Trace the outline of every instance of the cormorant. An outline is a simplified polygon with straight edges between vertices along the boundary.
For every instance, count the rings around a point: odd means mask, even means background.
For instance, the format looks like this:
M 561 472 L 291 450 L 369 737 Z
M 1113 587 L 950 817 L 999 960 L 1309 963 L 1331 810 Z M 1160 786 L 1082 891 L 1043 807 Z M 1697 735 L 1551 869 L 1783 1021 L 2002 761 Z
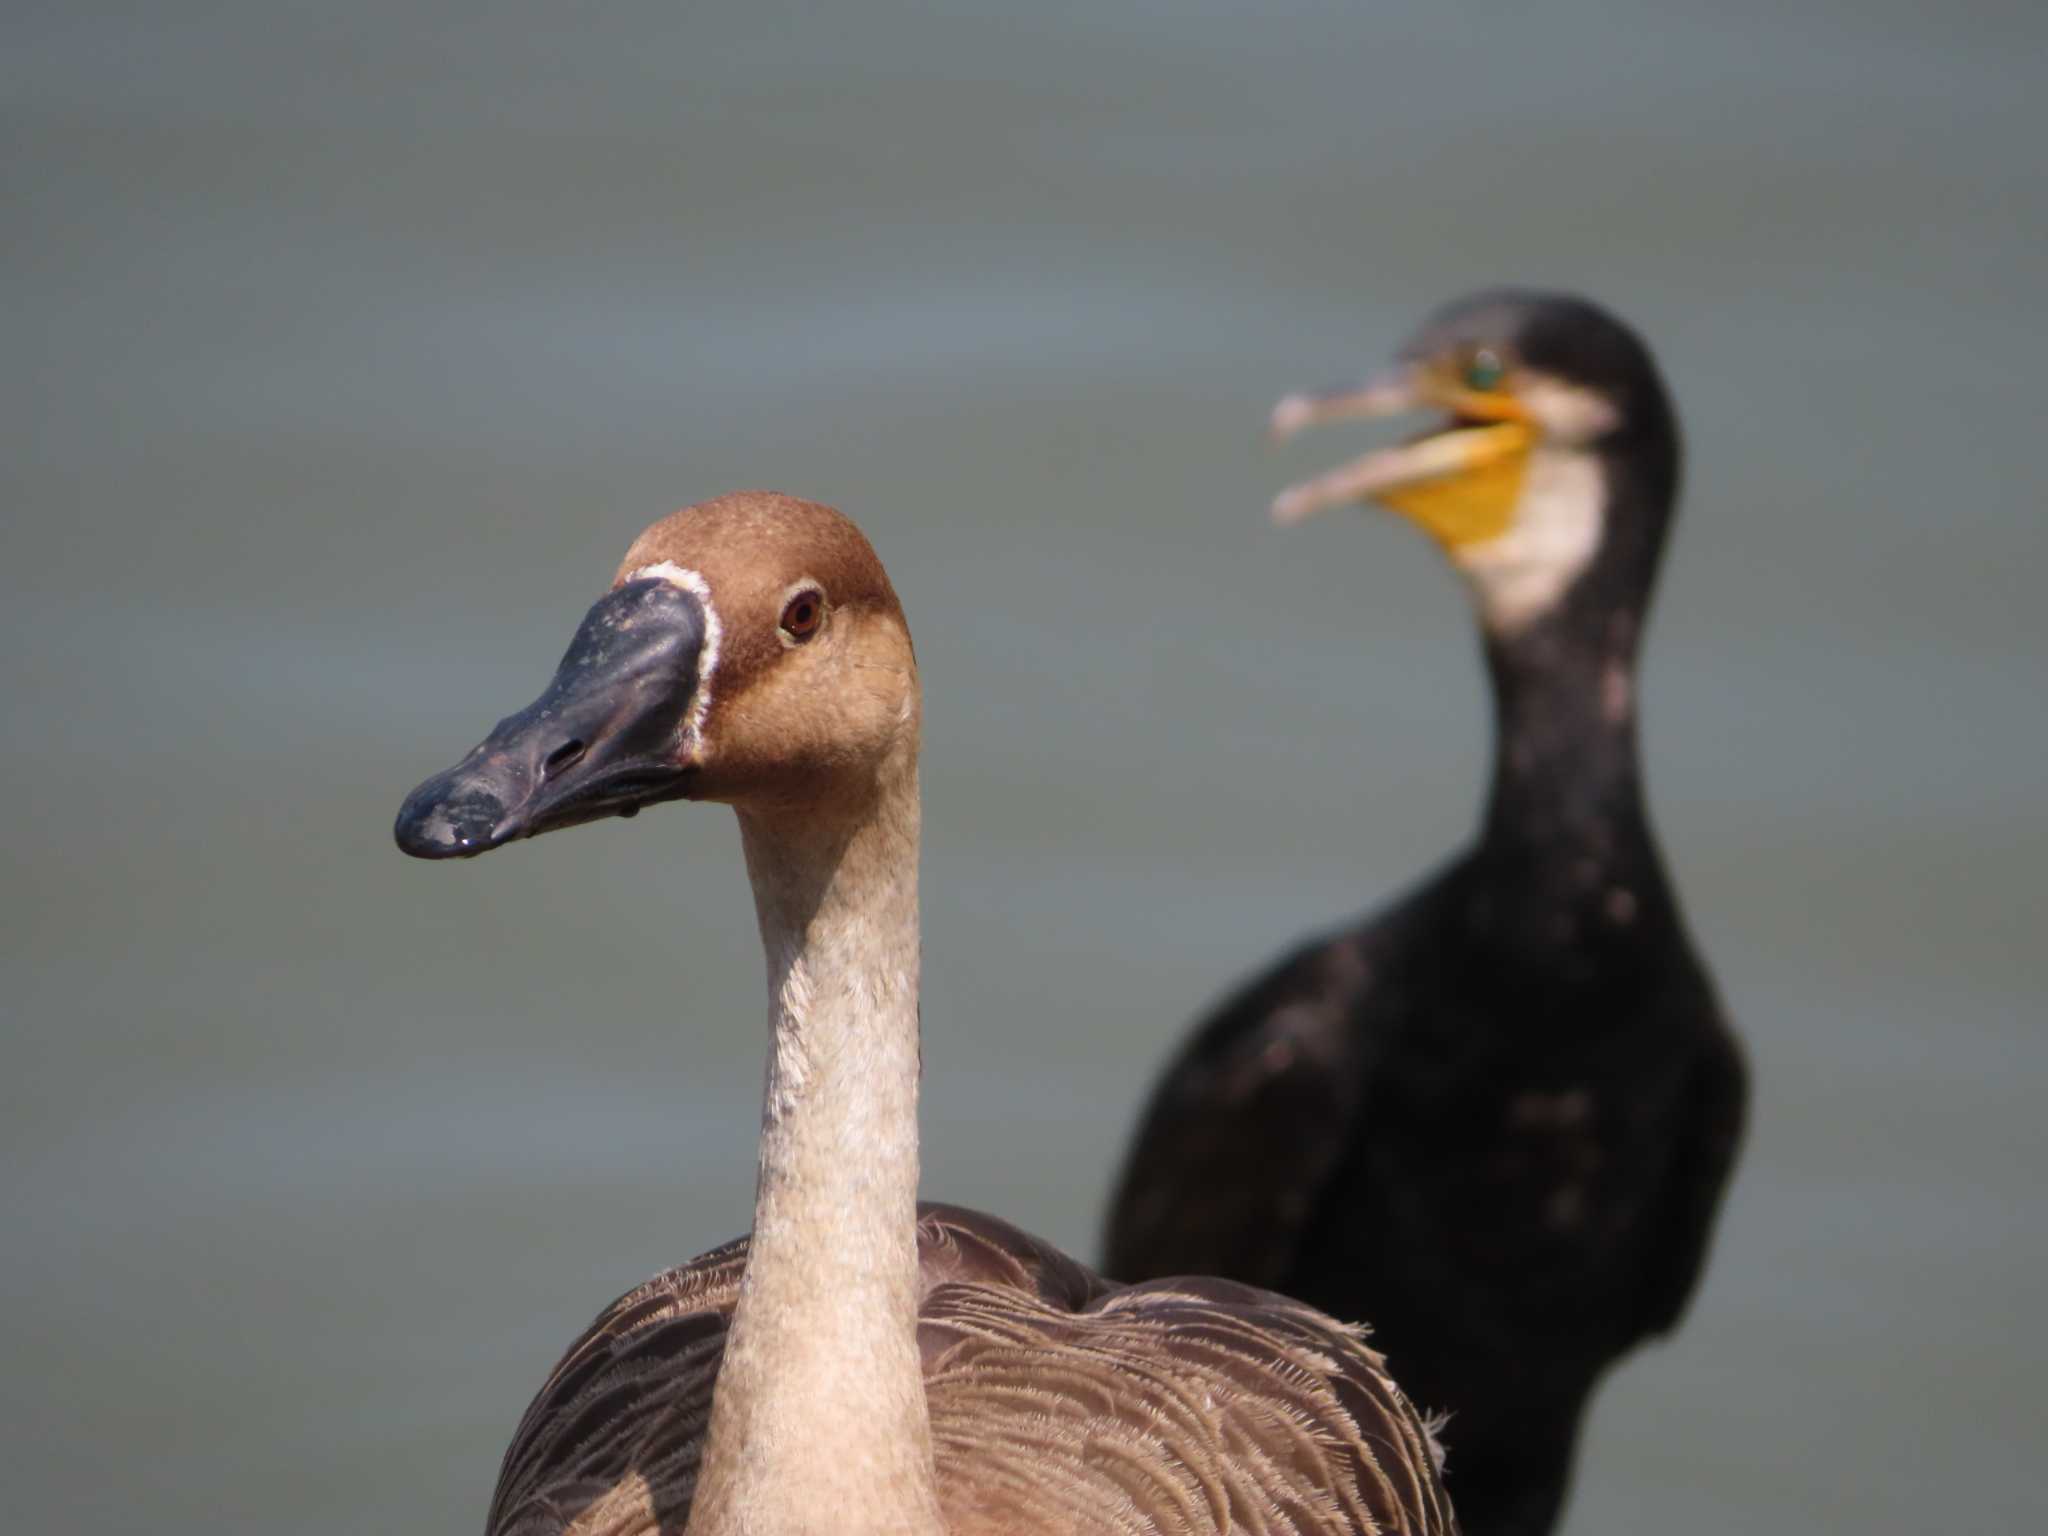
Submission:
M 1112 1204 L 1105 1268 L 1124 1281 L 1207 1272 L 1281 1290 L 1343 1317 L 1369 1318 L 1397 1376 L 1420 1406 L 1449 1413 L 1447 1485 L 1468 1536 L 1538 1536 L 1556 1522 L 1589 1394 L 1611 1362 L 1680 1321 L 1698 1280 L 1745 1121 L 1746 1069 L 1662 865 L 1644 801 L 1636 738 L 1637 649 L 1680 474 L 1675 412 L 1647 348 L 1629 328 L 1585 299 L 1504 289 L 1457 301 L 1429 320 L 1391 369 L 1357 390 L 1288 397 L 1273 412 L 1278 436 L 1320 421 L 1433 409 L 1447 415 L 1438 428 L 1283 493 L 1272 509 L 1282 523 L 1371 498 L 1431 533 L 1470 586 L 1481 627 L 1497 722 L 1492 783 L 1474 845 L 1390 910 L 1309 940 L 1233 995 L 1202 1024 L 1157 1085 Z

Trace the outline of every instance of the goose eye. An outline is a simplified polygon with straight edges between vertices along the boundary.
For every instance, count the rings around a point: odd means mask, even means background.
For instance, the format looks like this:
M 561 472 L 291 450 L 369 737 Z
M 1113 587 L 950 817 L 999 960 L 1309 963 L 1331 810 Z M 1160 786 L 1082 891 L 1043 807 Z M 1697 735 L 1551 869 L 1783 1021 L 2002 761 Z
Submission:
M 824 614 L 823 595 L 813 590 L 805 590 L 791 597 L 785 605 L 779 623 L 780 631 L 791 641 L 802 644 L 813 638 L 820 628 Z
M 1498 386 L 1505 375 L 1505 365 L 1499 354 L 1489 349 L 1481 349 L 1472 354 L 1466 362 L 1463 375 L 1465 386 L 1477 392 L 1490 392 Z

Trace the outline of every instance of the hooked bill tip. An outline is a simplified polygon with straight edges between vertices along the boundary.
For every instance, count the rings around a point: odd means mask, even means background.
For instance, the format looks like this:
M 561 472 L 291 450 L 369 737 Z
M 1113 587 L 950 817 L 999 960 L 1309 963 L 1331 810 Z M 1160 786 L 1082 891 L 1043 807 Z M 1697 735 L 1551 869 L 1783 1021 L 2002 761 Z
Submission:
M 1270 439 L 1275 442 L 1285 441 L 1312 423 L 1316 414 L 1316 401 L 1313 396 L 1303 393 L 1294 393 L 1283 398 L 1272 409 L 1269 419 L 1268 431 Z
M 1323 500 L 1311 486 L 1299 485 L 1289 487 L 1274 498 L 1269 508 L 1270 520 L 1282 527 L 1295 526 L 1311 518 L 1323 509 Z

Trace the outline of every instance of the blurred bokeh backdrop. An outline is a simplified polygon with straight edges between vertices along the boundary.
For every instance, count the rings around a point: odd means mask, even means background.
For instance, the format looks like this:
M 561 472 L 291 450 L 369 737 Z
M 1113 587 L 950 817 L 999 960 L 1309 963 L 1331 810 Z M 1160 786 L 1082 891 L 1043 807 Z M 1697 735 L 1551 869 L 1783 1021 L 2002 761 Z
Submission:
M 614 1293 L 746 1225 L 763 1032 L 760 967 L 729 815 L 676 807 L 452 868 L 411 865 L 388 842 L 399 797 L 535 692 L 632 533 L 674 504 L 761 485 L 832 499 L 862 520 L 892 568 L 919 638 L 928 694 L 927 1193 L 989 1207 L 1090 1254 L 1107 1181 L 1149 1076 L 1199 1005 L 1295 934 L 1386 898 L 1465 837 L 1484 771 L 1483 689 L 1463 594 L 1424 540 L 1366 513 L 1281 534 L 1261 514 L 1273 488 L 1364 443 L 1333 432 L 1279 455 L 1259 435 L 1275 395 L 1362 371 L 1438 301 L 1499 278 L 1577 286 L 1639 322 L 1664 360 L 1689 426 L 1691 478 L 1647 653 L 1646 742 L 1663 838 L 1758 1072 L 1754 1132 L 1706 1284 L 1681 1339 L 1624 1367 L 1599 1403 L 1569 1528 L 1579 1533 L 2042 1528 L 2039 1302 L 2048 1289 L 2043 770 L 2042 272 L 2048 188 L 2037 140 L 2048 14 L 2030 0 L 1133 3 L 120 4 L 15 4 L 0 29 L 5 184 L 0 959 L 0 1486 L 15 1530 L 339 1533 L 475 1529 L 514 1420 L 560 1346 Z

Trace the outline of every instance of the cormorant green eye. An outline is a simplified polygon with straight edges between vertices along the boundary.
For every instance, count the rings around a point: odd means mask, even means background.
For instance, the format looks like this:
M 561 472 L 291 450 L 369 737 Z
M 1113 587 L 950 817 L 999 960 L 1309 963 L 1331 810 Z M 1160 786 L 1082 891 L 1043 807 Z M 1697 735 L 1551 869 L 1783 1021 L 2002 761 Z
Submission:
M 1471 355 L 1465 366 L 1464 381 L 1468 388 L 1478 392 L 1489 392 L 1497 387 L 1505 375 L 1506 369 L 1500 355 L 1489 349 L 1481 349 Z

